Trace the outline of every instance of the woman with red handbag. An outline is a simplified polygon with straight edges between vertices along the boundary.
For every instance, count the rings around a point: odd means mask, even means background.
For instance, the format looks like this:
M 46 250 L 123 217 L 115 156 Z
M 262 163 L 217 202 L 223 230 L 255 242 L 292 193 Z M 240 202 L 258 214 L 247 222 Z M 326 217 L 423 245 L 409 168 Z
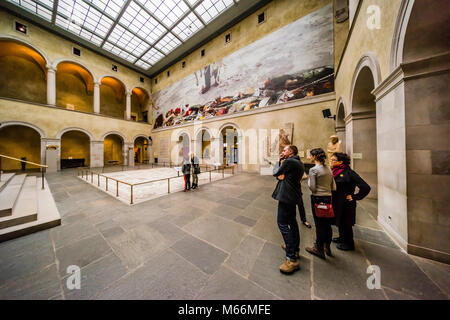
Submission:
M 311 205 L 316 228 L 316 241 L 314 247 L 306 247 L 306 251 L 323 259 L 325 259 L 325 253 L 331 257 L 331 251 L 330 246 L 332 239 L 332 230 L 331 225 L 334 219 L 334 214 L 332 206 L 332 191 L 336 190 L 336 186 L 331 169 L 325 164 L 326 154 L 322 148 L 315 148 L 310 151 L 310 161 L 316 165 L 309 170 L 308 185 L 312 193 L 311 198 Z

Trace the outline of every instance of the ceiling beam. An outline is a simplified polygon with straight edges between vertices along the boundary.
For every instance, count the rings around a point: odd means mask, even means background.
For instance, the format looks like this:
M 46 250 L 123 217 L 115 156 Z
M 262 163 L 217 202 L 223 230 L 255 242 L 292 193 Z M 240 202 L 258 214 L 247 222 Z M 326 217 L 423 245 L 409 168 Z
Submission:
M 54 26 L 55 24 L 56 18 L 56 14 L 58 6 L 58 1 L 60 0 L 55 0 L 53 5 L 52 18 L 51 22 Z
M 132 0 L 127 0 L 126 2 L 119 13 L 119 15 L 115 18 L 117 19 L 112 19 L 113 21 L 113 23 L 105 37 L 102 42 L 100 46 L 100 47 L 104 47 L 103 46 L 110 35 L 118 23 L 120 19 L 124 13 L 126 9 L 131 1 Z M 100 12 L 104 13 L 101 11 L 100 11 Z M 98 10 L 97 7 L 96 9 Z

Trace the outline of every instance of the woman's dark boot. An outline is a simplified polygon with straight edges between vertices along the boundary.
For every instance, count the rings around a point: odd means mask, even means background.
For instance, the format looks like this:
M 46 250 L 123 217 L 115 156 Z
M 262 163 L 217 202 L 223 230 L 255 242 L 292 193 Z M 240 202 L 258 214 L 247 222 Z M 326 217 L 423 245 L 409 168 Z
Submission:
M 327 255 L 331 257 L 333 256 L 331 250 L 330 244 L 324 244 L 324 250 L 326 254 Z
M 317 244 L 314 244 L 314 247 L 306 247 L 305 249 L 307 252 L 316 256 L 323 259 L 326 259 L 324 251 L 324 247 L 322 246 L 317 246 Z

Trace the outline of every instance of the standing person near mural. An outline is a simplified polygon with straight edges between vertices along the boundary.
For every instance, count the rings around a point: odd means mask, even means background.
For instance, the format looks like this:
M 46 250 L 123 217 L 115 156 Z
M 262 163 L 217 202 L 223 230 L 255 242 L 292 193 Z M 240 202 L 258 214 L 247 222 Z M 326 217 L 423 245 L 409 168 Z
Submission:
M 191 153 L 191 162 L 193 179 L 192 184 L 192 189 L 197 189 L 198 187 L 198 175 L 200 172 L 200 167 L 198 157 L 195 156 L 194 153 Z
M 184 179 L 185 183 L 184 192 L 189 191 L 191 187 L 190 178 L 191 168 L 191 164 L 188 158 L 186 157 L 185 156 L 182 168 L 182 172 L 184 176 Z
M 299 254 L 300 236 L 298 226 L 296 219 L 296 207 L 301 197 L 300 181 L 304 172 L 304 168 L 297 155 L 298 151 L 297 147 L 292 145 L 287 145 L 283 150 L 273 170 L 273 176 L 277 178 L 278 182 L 272 196 L 276 200 L 278 200 L 278 208 L 277 223 L 284 240 L 282 247 L 286 253 L 286 260 L 280 267 L 280 272 L 286 274 L 291 274 L 299 269 Z

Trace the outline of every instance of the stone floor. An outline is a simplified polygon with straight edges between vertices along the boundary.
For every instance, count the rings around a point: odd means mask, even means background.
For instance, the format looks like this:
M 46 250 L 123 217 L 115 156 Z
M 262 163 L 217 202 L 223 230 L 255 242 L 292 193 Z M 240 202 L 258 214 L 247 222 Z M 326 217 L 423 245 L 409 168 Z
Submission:
M 201 186 L 199 190 L 186 193 L 180 192 L 132 206 L 127 205 L 78 179 L 74 170 L 48 175 L 48 181 L 62 218 L 61 226 L 0 244 L 0 299 L 448 299 L 450 294 L 450 266 L 411 256 L 401 251 L 376 222 L 376 203 L 365 200 L 358 207 L 358 225 L 355 229 L 357 251 L 345 252 L 333 249 L 334 257 L 324 261 L 307 254 L 304 249 L 313 243 L 314 231 L 301 225 L 301 270 L 290 276 L 281 275 L 278 269 L 284 257 L 280 244 L 282 240 L 276 224 L 276 202 L 270 198 L 275 182 L 272 177 L 241 173 L 235 176 Z M 369 290 L 366 286 L 368 265 L 378 265 L 381 271 L 381 289 Z M 81 289 L 69 290 L 66 285 L 69 277 L 66 271 L 71 264 L 81 267 Z M 310 212 L 309 200 L 305 202 L 307 212 Z M 306 200 L 310 194 L 303 185 Z

